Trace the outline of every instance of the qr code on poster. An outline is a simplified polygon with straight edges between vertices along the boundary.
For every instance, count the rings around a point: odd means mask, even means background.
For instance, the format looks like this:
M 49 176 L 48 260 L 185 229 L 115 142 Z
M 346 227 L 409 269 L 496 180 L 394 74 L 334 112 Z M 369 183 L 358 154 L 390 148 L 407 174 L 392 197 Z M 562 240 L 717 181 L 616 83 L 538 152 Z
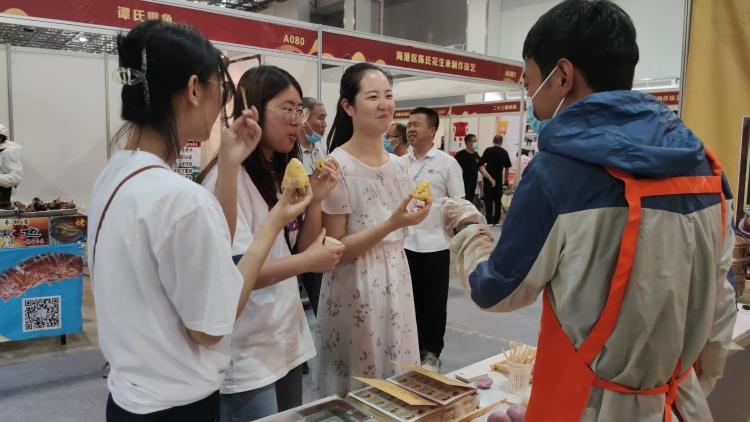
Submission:
M 40 297 L 28 299 L 23 299 L 23 332 L 27 332 L 50 329 L 57 329 L 61 328 L 61 296 L 50 296 L 46 297 Z

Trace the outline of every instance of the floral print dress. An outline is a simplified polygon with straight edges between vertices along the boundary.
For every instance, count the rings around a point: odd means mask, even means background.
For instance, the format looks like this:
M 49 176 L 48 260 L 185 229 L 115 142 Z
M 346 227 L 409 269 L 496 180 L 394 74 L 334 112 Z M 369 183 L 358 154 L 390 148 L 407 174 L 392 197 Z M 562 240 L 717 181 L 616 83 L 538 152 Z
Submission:
M 392 361 L 419 364 L 419 351 L 414 302 L 409 267 L 403 248 L 404 240 L 409 234 L 409 229 L 400 229 L 391 233 L 368 252 L 349 262 L 340 264 L 324 276 L 320 294 L 316 343 L 319 358 L 313 366 L 314 394 L 320 397 L 335 395 L 343 396 L 350 391 L 363 387 L 353 376 L 380 378 L 389 377 L 402 371 Z M 391 153 L 387 163 L 377 168 L 368 166 L 347 153 L 340 147 L 331 154 L 343 168 L 343 179 L 323 203 L 323 211 L 329 214 L 347 214 L 347 235 L 373 227 L 389 218 L 409 192 L 412 184 L 407 167 L 401 159 Z

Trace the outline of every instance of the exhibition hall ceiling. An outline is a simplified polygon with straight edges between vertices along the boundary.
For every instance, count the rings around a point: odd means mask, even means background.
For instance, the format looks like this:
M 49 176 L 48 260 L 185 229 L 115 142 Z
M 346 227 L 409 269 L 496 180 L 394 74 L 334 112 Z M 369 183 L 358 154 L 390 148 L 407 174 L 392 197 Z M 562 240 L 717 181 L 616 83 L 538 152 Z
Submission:
M 111 35 L 92 33 L 51 28 L 37 27 L 0 23 L 0 44 L 9 44 L 13 46 L 73 51 L 91 53 L 100 53 L 105 52 L 116 53 L 115 37 Z
M 198 3 L 221 7 L 234 9 L 242 11 L 255 12 L 261 11 L 269 6 L 275 0 L 188 0 Z

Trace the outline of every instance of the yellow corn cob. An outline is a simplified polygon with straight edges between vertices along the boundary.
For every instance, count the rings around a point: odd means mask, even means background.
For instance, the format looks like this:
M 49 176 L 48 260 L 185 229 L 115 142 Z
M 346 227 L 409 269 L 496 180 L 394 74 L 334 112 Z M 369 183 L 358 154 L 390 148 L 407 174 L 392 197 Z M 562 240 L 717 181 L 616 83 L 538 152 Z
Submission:
M 292 158 L 287 165 L 282 182 L 282 187 L 286 189 L 291 186 L 292 181 L 297 181 L 295 188 L 298 189 L 305 189 L 309 184 L 309 178 L 303 165 L 298 159 Z
M 428 180 L 423 180 L 417 184 L 412 194 L 412 198 L 426 202 L 432 199 L 431 185 Z

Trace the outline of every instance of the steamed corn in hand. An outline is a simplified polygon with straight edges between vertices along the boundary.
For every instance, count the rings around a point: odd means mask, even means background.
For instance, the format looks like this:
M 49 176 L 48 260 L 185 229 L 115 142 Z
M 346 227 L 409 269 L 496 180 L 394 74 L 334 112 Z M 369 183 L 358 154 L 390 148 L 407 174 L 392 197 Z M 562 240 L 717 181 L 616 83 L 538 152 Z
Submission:
M 292 158 L 287 165 L 282 182 L 282 188 L 285 189 L 291 188 L 305 190 L 310 184 L 308 175 L 302 163 L 296 158 Z
M 422 201 L 427 202 L 431 200 L 432 198 L 431 186 L 428 180 L 423 180 L 417 184 L 412 194 L 412 198 Z

